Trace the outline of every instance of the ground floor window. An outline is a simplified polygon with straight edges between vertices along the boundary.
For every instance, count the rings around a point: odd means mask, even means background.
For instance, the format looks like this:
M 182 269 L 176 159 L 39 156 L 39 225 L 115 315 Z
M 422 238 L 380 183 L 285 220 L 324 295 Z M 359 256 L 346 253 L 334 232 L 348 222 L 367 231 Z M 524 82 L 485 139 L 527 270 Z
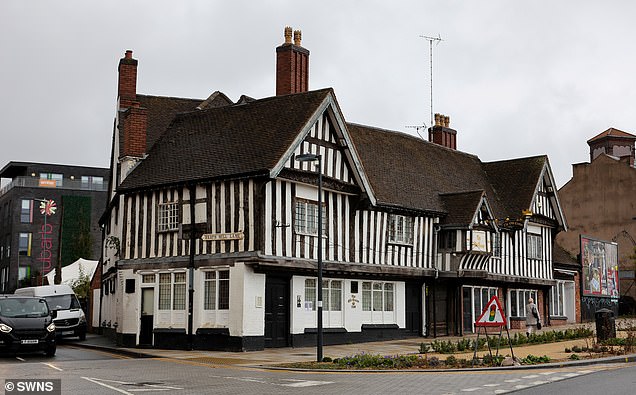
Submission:
M 557 281 L 557 284 L 551 288 L 550 293 L 550 316 L 565 316 L 564 298 L 565 294 L 565 281 Z
M 362 282 L 362 305 L 363 311 L 379 311 L 390 312 L 394 311 L 394 284 L 389 282 Z
M 229 270 L 220 270 L 218 271 L 206 271 L 204 281 L 204 310 L 229 310 Z
M 175 273 L 159 273 L 159 303 L 158 310 L 185 310 L 186 300 L 186 272 L 177 272 Z
M 529 298 L 533 298 L 536 305 L 538 301 L 537 294 L 537 290 L 519 289 L 511 289 L 510 292 L 510 310 L 510 317 L 521 317 L 525 318 L 526 314 L 526 306 L 528 303 Z
M 322 291 L 323 311 L 342 311 L 342 298 L 343 280 L 323 280 L 322 285 Z M 304 291 L 305 297 L 305 309 L 315 311 L 317 304 L 317 279 L 309 278 L 305 280 L 305 287 Z
M 474 322 L 481 314 L 483 310 L 492 296 L 497 296 L 498 289 L 494 287 L 464 286 L 462 290 L 463 304 L 463 322 L 465 331 L 474 331 Z

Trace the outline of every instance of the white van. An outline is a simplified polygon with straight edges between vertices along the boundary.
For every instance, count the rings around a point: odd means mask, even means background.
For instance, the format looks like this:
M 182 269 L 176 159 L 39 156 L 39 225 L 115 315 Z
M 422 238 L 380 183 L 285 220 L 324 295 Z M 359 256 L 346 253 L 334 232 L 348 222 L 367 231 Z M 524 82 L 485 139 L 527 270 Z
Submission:
M 13 292 L 17 295 L 39 297 L 46 299 L 49 309 L 57 312 L 57 316 L 54 321 L 56 328 L 56 333 L 58 337 L 67 336 L 78 336 L 80 340 L 85 340 L 87 328 L 86 317 L 74 292 L 70 286 L 62 284 L 58 285 L 50 285 L 21 288 Z

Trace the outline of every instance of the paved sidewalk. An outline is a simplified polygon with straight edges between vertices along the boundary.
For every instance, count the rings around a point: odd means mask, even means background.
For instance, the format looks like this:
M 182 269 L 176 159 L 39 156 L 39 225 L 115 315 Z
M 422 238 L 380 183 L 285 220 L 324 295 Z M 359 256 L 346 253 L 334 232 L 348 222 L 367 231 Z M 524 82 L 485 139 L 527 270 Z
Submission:
M 88 333 L 85 341 L 64 340 L 64 343 L 76 346 L 97 349 L 134 357 L 168 358 L 186 360 L 196 362 L 242 366 L 269 366 L 286 363 L 315 361 L 316 356 L 316 347 L 282 348 L 269 348 L 260 351 L 236 352 L 194 350 L 190 351 L 182 350 L 151 349 L 119 347 L 108 337 Z M 435 339 L 431 338 L 418 337 L 406 339 L 341 345 L 328 345 L 323 347 L 323 353 L 325 357 L 337 358 L 362 353 L 390 355 L 418 354 L 421 343 L 429 343 L 435 340 L 456 342 L 459 337 L 439 337 Z M 592 345 L 586 343 L 586 339 L 567 341 L 535 345 L 519 346 L 513 348 L 516 357 L 523 358 L 530 354 L 537 356 L 546 355 L 558 365 L 586 364 L 597 363 L 636 361 L 636 354 L 627 356 L 608 356 L 591 360 L 569 361 L 570 353 L 565 353 L 565 348 L 571 348 L 576 345 L 583 347 Z M 564 326 L 546 327 L 545 331 L 558 330 L 563 330 L 569 327 L 577 327 L 586 326 L 593 329 L 593 323 Z M 472 359 L 473 351 L 465 353 L 455 353 L 456 358 Z M 501 347 L 499 355 L 510 355 L 510 348 Z M 428 354 L 438 356 L 442 360 L 446 359 L 449 355 Z M 522 330 L 511 331 L 511 337 Z M 487 352 L 481 351 L 477 355 L 482 355 Z M 583 357 L 587 353 L 578 353 Z

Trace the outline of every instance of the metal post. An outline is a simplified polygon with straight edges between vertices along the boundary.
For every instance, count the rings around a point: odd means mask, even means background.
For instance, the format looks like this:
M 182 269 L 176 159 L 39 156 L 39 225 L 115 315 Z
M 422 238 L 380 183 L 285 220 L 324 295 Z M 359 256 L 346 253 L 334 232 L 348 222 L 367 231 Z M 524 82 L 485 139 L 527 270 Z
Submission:
M 318 163 L 318 245 L 317 265 L 318 275 L 318 309 L 317 326 L 318 324 L 317 333 L 317 361 L 322 363 L 323 357 L 323 308 L 322 301 L 323 303 L 322 286 L 322 272 L 323 268 L 322 257 L 322 184 L 322 160 L 321 155 L 317 155 Z

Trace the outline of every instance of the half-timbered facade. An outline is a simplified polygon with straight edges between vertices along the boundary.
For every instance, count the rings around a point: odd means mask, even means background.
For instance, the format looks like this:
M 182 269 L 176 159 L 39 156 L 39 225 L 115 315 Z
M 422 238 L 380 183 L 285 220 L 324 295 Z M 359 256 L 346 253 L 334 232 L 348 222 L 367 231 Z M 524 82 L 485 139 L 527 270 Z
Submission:
M 309 52 L 300 46 L 300 38 L 292 44 L 290 30 L 288 42 L 277 48 L 277 96 L 257 100 L 243 96 L 235 103 L 218 91 L 204 101 L 136 95 L 136 61 L 128 51 L 119 66 L 119 106 L 113 140 L 111 202 L 102 220 L 104 229 L 101 324 L 104 330 L 116 336 L 121 344 L 244 350 L 315 343 L 316 327 L 318 237 L 323 241 L 323 320 L 326 344 L 394 337 L 453 334 L 473 330 L 472 324 L 491 294 L 503 297 L 510 317 L 522 317 L 523 301 L 531 293 L 547 306 L 549 290 L 553 286 L 552 245 L 556 232 L 565 227 L 547 157 L 537 157 L 489 163 L 454 149 L 456 132 L 448 127 L 448 120 L 431 128 L 431 143 L 400 133 L 345 122 L 332 89 L 306 91 L 307 65 Z M 306 153 L 320 155 L 321 162 L 301 162 L 295 158 Z M 323 195 L 318 199 L 318 171 L 321 175 Z

